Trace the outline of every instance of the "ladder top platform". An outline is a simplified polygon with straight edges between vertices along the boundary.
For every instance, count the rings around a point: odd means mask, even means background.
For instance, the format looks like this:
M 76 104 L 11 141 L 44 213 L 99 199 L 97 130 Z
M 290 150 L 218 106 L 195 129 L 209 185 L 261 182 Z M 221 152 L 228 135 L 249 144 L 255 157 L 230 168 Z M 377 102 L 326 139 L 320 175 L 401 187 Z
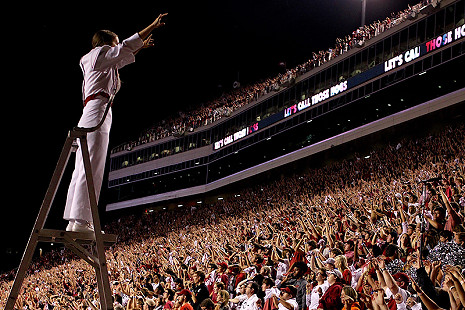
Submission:
M 95 236 L 93 232 L 88 232 L 84 233 L 80 232 L 70 232 L 61 230 L 42 229 L 39 233 L 38 241 L 43 242 L 68 243 L 69 238 L 70 239 L 81 245 L 90 245 L 95 244 Z M 102 234 L 104 246 L 109 247 L 116 243 L 117 235 L 111 234 Z

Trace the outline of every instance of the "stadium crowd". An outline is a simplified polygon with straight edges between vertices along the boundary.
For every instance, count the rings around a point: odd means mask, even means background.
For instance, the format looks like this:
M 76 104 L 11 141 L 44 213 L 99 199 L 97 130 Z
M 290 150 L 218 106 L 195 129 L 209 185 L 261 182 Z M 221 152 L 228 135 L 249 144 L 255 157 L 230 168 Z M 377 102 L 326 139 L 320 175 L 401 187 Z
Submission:
M 463 309 L 465 305 L 465 204 L 464 161 L 465 125 L 449 125 L 441 131 L 422 138 L 407 138 L 394 142 L 367 156 L 356 155 L 351 159 L 339 161 L 295 175 L 245 189 L 232 197 L 213 204 L 123 217 L 105 226 L 105 232 L 118 234 L 118 242 L 106 252 L 115 309 L 238 310 L 348 310 Z M 57 250 L 41 256 L 30 269 L 16 304 L 18 309 L 98 309 L 98 292 L 93 270 L 82 260 L 76 258 L 68 250 Z M 0 276 L 0 307 L 5 305 L 14 271 Z M 433 179 L 425 184 L 425 195 L 420 180 Z
M 259 82 L 241 87 L 236 84 L 233 90 L 223 93 L 220 97 L 213 100 L 191 110 L 161 121 L 143 132 L 141 134 L 137 141 L 132 141 L 116 147 L 111 150 L 114 152 L 129 149 L 138 145 L 150 142 L 173 135 L 181 135 L 187 132 L 191 132 L 197 128 L 210 124 L 224 117 L 230 116 L 236 110 L 249 103 L 256 101 L 262 96 L 293 84 L 298 76 L 302 75 L 314 68 L 318 67 L 357 46 L 361 46 L 367 41 L 389 29 L 405 21 L 413 14 L 418 14 L 422 7 L 432 2 L 436 3 L 439 1 L 424 0 L 416 5 L 394 14 L 381 21 L 376 21 L 371 24 L 359 28 L 343 38 L 337 38 L 334 47 L 327 50 L 322 50 L 318 52 L 313 52 L 312 58 L 294 68 L 286 69 L 286 73 L 281 73 L 274 77 L 268 78 Z M 285 67 L 285 63 L 279 64 Z

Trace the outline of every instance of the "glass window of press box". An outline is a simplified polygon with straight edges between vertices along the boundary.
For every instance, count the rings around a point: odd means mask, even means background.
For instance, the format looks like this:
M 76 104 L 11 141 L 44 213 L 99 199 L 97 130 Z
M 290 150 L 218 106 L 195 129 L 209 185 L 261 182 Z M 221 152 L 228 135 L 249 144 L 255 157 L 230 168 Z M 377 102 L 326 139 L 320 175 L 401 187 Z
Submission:
M 353 55 L 349 56 L 343 55 L 336 58 L 334 64 L 323 70 L 316 68 L 312 70 L 316 73 L 260 102 L 255 104 L 236 116 L 223 120 L 217 125 L 207 130 L 197 129 L 198 131 L 166 142 L 160 143 L 135 151 L 123 151 L 122 155 L 118 155 L 112 158 L 110 167 L 111 171 L 191 150 L 197 148 L 207 146 L 212 147 L 213 143 L 242 129 L 281 111 L 295 103 L 310 97 L 331 86 L 363 72 L 396 56 L 410 49 L 464 24 L 464 6 L 465 0 L 460 0 L 407 26 L 401 26 L 400 30 L 381 40 L 376 37 L 369 41 Z M 318 112 L 324 109 L 315 106 Z

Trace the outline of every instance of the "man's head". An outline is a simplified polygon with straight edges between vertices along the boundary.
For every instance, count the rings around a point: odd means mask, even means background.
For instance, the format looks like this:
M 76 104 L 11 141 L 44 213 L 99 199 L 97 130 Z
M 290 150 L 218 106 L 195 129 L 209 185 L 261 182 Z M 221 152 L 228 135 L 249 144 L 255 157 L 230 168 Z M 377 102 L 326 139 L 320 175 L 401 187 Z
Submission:
M 327 273 L 328 278 L 327 279 L 329 284 L 333 284 L 341 280 L 342 278 L 342 274 L 339 270 L 335 269 L 331 270 L 328 270 Z
M 454 232 L 454 240 L 458 245 L 465 246 L 465 232 Z
M 206 298 L 208 299 L 204 299 L 200 304 L 200 309 L 203 310 L 213 310 L 215 308 L 215 304 L 213 302 L 210 298 Z
M 265 291 L 265 290 L 270 288 L 273 287 L 274 283 L 274 282 L 271 278 L 267 277 L 263 279 L 262 286 L 261 288 L 264 293 Z
M 177 278 L 174 280 L 175 284 L 176 291 L 179 291 L 183 289 L 184 287 L 183 280 L 181 278 Z
M 296 297 L 297 291 L 296 287 L 292 285 L 281 288 L 282 295 L 281 295 L 284 300 L 287 300 Z
M 398 272 L 392 276 L 398 286 L 404 289 L 407 289 L 409 282 L 409 277 L 404 273 Z
M 171 289 L 166 289 L 163 294 L 163 297 L 164 299 L 172 301 L 174 297 L 175 292 Z
M 410 236 L 414 233 L 416 228 L 415 224 L 409 224 L 407 230 L 407 234 Z
M 119 39 L 117 35 L 113 32 L 109 30 L 99 30 L 93 35 L 92 42 L 92 48 L 94 48 L 100 46 L 108 45 L 111 46 L 115 46 L 119 43 Z
M 226 288 L 225 287 L 225 286 L 223 282 L 215 282 L 213 286 L 213 291 L 216 293 L 221 290 Z
M 347 240 L 344 244 L 344 252 L 346 252 L 353 251 L 354 249 L 354 241 L 351 239 Z
M 218 271 L 221 273 L 227 272 L 226 271 L 228 267 L 227 263 L 225 262 L 220 262 L 218 265 Z
M 339 248 L 334 248 L 330 250 L 330 252 L 329 257 L 332 258 L 336 257 L 336 256 L 344 254 Z
M 259 287 L 257 283 L 253 281 L 249 281 L 247 284 L 245 292 L 246 295 L 250 297 L 251 296 L 257 293 L 259 289 Z
M 239 293 L 240 295 L 245 294 L 245 292 L 247 284 L 241 284 L 239 287 Z
M 389 231 L 387 231 L 386 240 L 387 243 L 393 244 L 397 243 L 398 234 L 397 233 L 394 229 L 389 229 Z
M 271 272 L 271 268 L 268 266 L 262 266 L 262 268 L 260 270 L 260 274 L 266 277 L 267 276 L 269 276 Z
M 196 271 L 192 274 L 192 278 L 195 284 L 198 284 L 196 285 L 203 283 L 205 279 L 205 275 L 204 272 L 199 270 L 200 271 Z
M 452 241 L 453 237 L 453 233 L 451 231 L 447 230 L 442 230 L 444 231 L 440 231 L 439 234 L 440 238 L 439 241 L 444 242 L 448 242 Z
M 327 275 L 326 270 L 325 268 L 319 268 L 316 273 L 315 277 L 317 281 L 322 282 L 320 281 L 325 281 L 327 279 Z
M 301 277 L 307 272 L 308 268 L 308 267 L 305 262 L 295 262 L 292 269 L 292 273 L 295 278 L 299 278 Z
M 445 219 L 446 213 L 445 209 L 439 206 L 438 206 L 434 208 L 433 213 L 433 219 L 436 221 L 443 221 Z
M 178 291 L 177 301 L 182 305 L 190 300 L 191 296 L 191 292 L 189 290 L 185 289 L 184 289 L 179 292 Z
M 335 259 L 330 257 L 326 260 L 322 262 L 325 268 L 329 270 L 331 270 L 335 268 Z

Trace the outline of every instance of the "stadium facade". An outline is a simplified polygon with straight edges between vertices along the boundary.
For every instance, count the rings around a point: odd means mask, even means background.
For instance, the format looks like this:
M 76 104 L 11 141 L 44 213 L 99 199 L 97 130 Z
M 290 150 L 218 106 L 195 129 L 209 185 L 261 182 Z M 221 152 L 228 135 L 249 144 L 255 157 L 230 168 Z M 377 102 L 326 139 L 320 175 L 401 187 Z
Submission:
M 465 0 L 455 1 L 443 0 L 437 7 L 427 6 L 394 27 L 298 77 L 294 82 L 278 91 L 269 93 L 234 112 L 228 117 L 180 136 L 172 136 L 137 146 L 133 148 L 114 152 L 110 156 L 110 169 L 108 182 L 110 202 L 105 209 L 109 211 L 143 205 L 155 204 L 164 201 L 204 194 L 261 173 L 393 126 L 454 106 L 463 106 L 465 99 L 465 25 L 464 20 Z

